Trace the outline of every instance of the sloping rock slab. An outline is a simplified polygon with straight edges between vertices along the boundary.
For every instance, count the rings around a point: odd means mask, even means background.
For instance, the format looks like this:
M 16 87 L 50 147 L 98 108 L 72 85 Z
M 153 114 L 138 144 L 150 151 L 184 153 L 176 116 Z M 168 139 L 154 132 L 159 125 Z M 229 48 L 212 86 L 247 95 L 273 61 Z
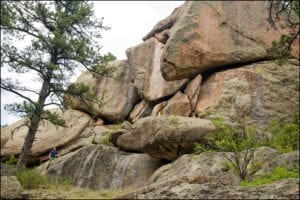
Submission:
M 76 151 L 56 159 L 52 161 L 47 170 L 46 168 L 49 163 L 47 162 L 41 167 L 46 174 L 59 176 L 72 178 L 75 182 L 77 186 L 84 188 L 97 189 L 111 189 L 131 187 L 139 187 L 143 185 L 159 166 L 162 164 L 159 159 L 152 158 L 145 154 L 132 154 L 120 151 L 114 147 L 99 145 L 89 145 Z
M 139 188 L 135 191 L 122 196 L 117 197 L 116 199 L 299 199 L 299 178 L 292 178 L 279 180 L 272 183 L 253 187 L 246 187 L 240 186 L 241 178 L 230 169 L 224 167 L 225 158 L 221 152 L 207 152 L 199 155 L 183 155 L 175 161 L 159 168 L 151 177 L 148 181 L 146 187 Z M 268 148 L 258 148 L 254 159 L 267 162 L 267 166 L 285 166 L 288 158 L 292 158 L 294 166 L 300 161 L 294 158 L 298 155 L 299 157 L 299 151 L 275 156 L 276 153 L 274 149 Z M 271 159 L 265 158 L 265 155 L 273 155 Z M 270 169 L 270 167 L 266 167 L 266 169 Z M 262 152 L 265 152 L 262 156 Z
M 116 199 L 299 199 L 299 179 L 295 178 L 285 179 L 277 181 L 273 183 L 255 187 L 229 186 L 225 186 L 221 184 L 215 183 L 200 184 L 194 183 L 185 183 L 187 182 L 179 183 L 169 183 L 168 185 L 156 187 L 148 187 L 137 191 L 133 193 L 117 197 Z

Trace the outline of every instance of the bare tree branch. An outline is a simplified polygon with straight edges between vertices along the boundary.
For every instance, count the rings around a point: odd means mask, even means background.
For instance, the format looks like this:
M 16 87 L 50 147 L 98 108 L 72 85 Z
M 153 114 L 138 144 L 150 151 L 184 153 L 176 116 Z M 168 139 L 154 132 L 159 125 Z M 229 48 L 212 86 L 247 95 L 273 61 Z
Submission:
M 28 101 L 33 104 L 35 104 L 35 102 L 33 100 L 26 96 L 20 93 L 14 89 L 10 86 L 6 85 L 2 82 L 1 83 L 1 88 L 8 91 L 13 93 Z

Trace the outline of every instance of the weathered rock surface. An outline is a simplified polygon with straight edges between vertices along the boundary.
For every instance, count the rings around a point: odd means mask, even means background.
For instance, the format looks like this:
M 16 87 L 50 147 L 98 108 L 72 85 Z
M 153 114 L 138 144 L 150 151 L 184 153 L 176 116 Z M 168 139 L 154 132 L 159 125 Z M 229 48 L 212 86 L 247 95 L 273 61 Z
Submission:
M 157 116 L 162 115 L 162 112 L 164 108 L 165 108 L 168 103 L 167 101 L 163 101 L 163 102 L 156 104 L 153 109 L 151 113 L 152 116 Z
M 175 116 L 161 115 L 163 116 L 151 116 L 143 118 L 138 120 L 132 125 L 132 129 L 126 133 L 119 135 L 116 140 L 117 147 L 123 150 L 128 151 L 140 151 L 148 154 L 153 157 L 166 159 L 170 160 L 174 160 L 184 153 L 190 153 L 193 147 L 195 142 L 199 142 L 203 140 L 204 136 L 208 133 L 215 131 L 215 127 L 211 121 L 209 120 L 194 118 Z
M 16 169 L 16 168 L 10 165 L 6 164 L 2 162 L 0 164 L 0 168 L 1 176 L 11 176 L 15 173 Z
M 212 152 L 210 153 L 203 153 L 199 155 L 183 155 L 175 161 L 159 168 L 151 177 L 147 183 L 147 187 L 142 187 L 131 193 L 118 197 L 121 199 L 299 199 L 299 178 L 292 178 L 279 180 L 272 183 L 253 187 L 244 187 L 240 186 L 241 179 L 230 169 L 224 167 L 225 158 L 221 152 Z M 262 147 L 255 150 L 255 158 L 258 161 L 264 162 L 266 167 L 270 164 L 276 166 L 286 166 L 287 158 L 294 158 L 288 163 L 293 163 L 294 170 L 299 160 L 295 159 L 298 153 L 294 152 L 287 154 L 279 155 L 276 150 L 266 147 Z M 281 159 L 281 157 L 285 157 L 285 159 Z M 268 166 L 266 169 L 270 169 Z
M 112 189 L 130 187 L 139 187 L 143 185 L 158 167 L 162 164 L 159 159 L 152 158 L 145 154 L 131 154 L 120 151 L 113 147 L 98 145 L 89 145 L 76 151 L 56 159 L 51 162 L 47 170 L 48 161 L 41 167 L 44 171 L 42 172 L 47 174 L 73 178 L 77 186 L 84 188 L 97 189 L 111 188 Z
M 63 146 L 63 148 L 59 150 L 59 154 L 62 155 L 64 155 L 74 151 L 90 144 L 95 143 L 100 143 L 102 137 L 104 137 L 107 133 L 111 131 L 111 127 L 110 129 L 108 125 L 97 126 L 97 121 L 94 125 L 90 124 L 89 125 L 86 129 L 84 129 L 80 135 L 66 146 Z M 42 159 L 45 160 L 47 159 Z
M 129 62 L 130 67 L 134 73 L 134 84 L 138 89 L 139 94 L 147 101 L 154 101 L 173 94 L 177 92 L 188 80 L 166 81 L 162 76 L 160 69 L 160 61 L 161 55 L 164 45 L 156 40 L 155 38 L 152 38 L 132 48 L 127 49 L 126 52 Z
M 182 116 L 189 117 L 191 113 L 191 107 L 190 102 L 186 94 L 184 94 L 179 91 L 169 100 L 167 102 L 163 102 L 159 104 L 158 104 L 153 108 L 153 112 L 150 114 L 155 116 L 162 115 L 169 115 Z
M 13 176 L 1 176 L 1 199 L 15 199 L 19 198 L 22 190 L 22 187 L 20 183 L 17 179 L 17 177 Z
M 134 122 L 140 118 L 148 116 L 152 115 L 151 114 L 151 113 L 153 106 L 151 103 L 144 100 L 143 99 L 140 103 L 136 104 L 132 111 L 131 112 L 129 116 L 129 120 L 133 122 Z
M 184 3 L 183 5 L 178 7 L 173 11 L 171 15 L 162 20 L 157 23 L 149 33 L 145 36 L 143 38 L 144 41 L 147 40 L 152 37 L 156 37 L 160 42 L 165 44 L 166 40 L 167 39 L 169 38 L 169 30 L 180 18 L 184 13 L 188 4 Z M 161 35 L 165 35 L 164 37 Z M 166 36 L 167 38 L 165 38 Z
M 196 111 L 199 117 L 211 119 L 212 118 L 218 117 L 229 120 L 233 120 L 236 116 L 247 117 L 249 122 L 256 122 L 258 125 L 263 126 L 267 125 L 273 118 L 287 118 L 291 117 L 295 114 L 299 113 L 299 67 L 288 63 L 282 66 L 277 65 L 272 61 L 266 61 L 244 66 L 239 68 L 222 71 L 211 75 L 202 83 L 199 98 L 197 105 Z
M 197 183 L 218 182 L 224 185 L 238 185 L 241 180 L 238 175 L 237 175 L 232 171 L 224 168 L 223 164 L 226 160 L 223 154 L 214 152 L 215 153 L 203 153 L 199 155 L 194 155 L 186 154 L 188 155 L 183 155 L 173 162 L 169 164 L 163 166 L 158 169 L 151 177 L 148 182 L 149 186 L 154 183 L 157 184 L 165 184 L 168 182 L 180 181 L 182 182 Z
M 292 152 L 278 155 L 265 164 L 262 169 L 261 169 L 251 176 L 251 179 L 255 179 L 257 176 L 262 175 L 273 172 L 276 167 L 279 166 L 284 167 L 291 170 L 297 169 L 298 166 L 299 168 L 300 159 L 299 150 Z
M 185 88 L 185 93 L 187 96 L 190 102 L 192 112 L 193 110 L 194 112 L 197 103 L 198 101 L 198 97 L 200 93 L 200 86 L 202 81 L 202 77 L 199 73 L 197 76 L 188 83 L 186 89 Z
M 172 15 L 159 22 L 153 29 L 144 39 L 155 37 L 155 33 L 158 33 L 168 29 L 168 36 L 162 56 L 161 61 L 161 69 L 163 76 L 166 80 L 178 80 L 184 78 L 190 78 L 198 74 L 212 69 L 229 65 L 247 63 L 269 58 L 267 50 L 270 46 L 272 41 L 279 39 L 281 34 L 277 30 L 269 28 L 268 19 L 268 2 L 262 1 L 236 1 L 232 2 L 220 1 L 189 1 L 184 4 L 183 8 L 173 12 Z
M 117 197 L 117 199 L 299 199 L 299 179 L 296 178 L 284 179 L 268 184 L 256 187 L 229 186 L 225 186 L 217 183 L 209 183 L 205 184 L 189 183 L 184 182 L 182 183 L 175 183 L 163 186 L 155 187 L 156 188 L 150 187 L 144 190 L 140 190 L 134 193 Z
M 87 71 L 80 75 L 76 82 L 77 83 L 82 83 L 89 86 L 92 91 L 96 93 L 96 97 L 92 103 L 88 101 L 86 101 L 92 104 L 92 108 L 83 103 L 84 102 L 76 97 L 66 96 L 71 103 L 71 107 L 76 110 L 82 110 L 91 114 L 96 115 L 104 119 L 112 121 L 117 121 L 124 120 L 127 116 L 138 99 L 137 91 L 132 82 L 132 72 L 126 60 L 124 61 L 115 61 L 109 62 L 107 68 L 113 71 L 112 77 L 100 77 L 96 78 L 88 71 Z
M 87 137 L 83 134 L 91 134 L 88 130 L 84 131 L 89 125 L 94 123 L 92 118 L 88 115 L 82 112 L 74 110 L 66 110 L 65 109 L 63 113 L 60 109 L 54 109 L 50 112 L 56 112 L 65 120 L 68 127 L 66 128 L 60 127 L 56 127 L 48 121 L 43 121 L 39 126 L 38 130 L 36 134 L 35 140 L 31 149 L 31 157 L 38 157 L 46 153 L 48 155 L 49 151 L 55 146 L 59 149 L 75 141 L 81 137 Z M 5 144 L 1 148 L 1 157 L 3 156 L 16 155 L 20 154 L 25 138 L 27 134 L 28 128 L 23 126 L 16 131 L 11 138 L 11 130 L 21 125 L 24 122 L 21 120 L 5 128 L 1 129 L 1 138 L 9 138 Z
M 279 151 L 273 148 L 269 147 L 259 147 L 255 149 L 254 153 L 254 157 L 253 162 L 262 163 L 267 163 L 273 161 L 276 157 L 280 156 L 280 155 Z

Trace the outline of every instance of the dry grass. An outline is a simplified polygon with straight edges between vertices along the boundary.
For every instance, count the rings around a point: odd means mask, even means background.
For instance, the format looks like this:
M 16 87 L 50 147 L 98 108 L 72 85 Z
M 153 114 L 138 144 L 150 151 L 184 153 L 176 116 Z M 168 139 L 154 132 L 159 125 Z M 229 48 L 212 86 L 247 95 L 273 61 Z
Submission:
M 84 189 L 76 187 L 72 187 L 68 189 L 62 188 L 55 188 L 51 189 L 47 188 L 47 189 L 43 188 L 35 189 L 25 190 L 22 192 L 23 196 L 27 199 L 112 199 L 120 195 L 125 194 L 131 191 L 133 189 L 112 189 L 98 190 Z

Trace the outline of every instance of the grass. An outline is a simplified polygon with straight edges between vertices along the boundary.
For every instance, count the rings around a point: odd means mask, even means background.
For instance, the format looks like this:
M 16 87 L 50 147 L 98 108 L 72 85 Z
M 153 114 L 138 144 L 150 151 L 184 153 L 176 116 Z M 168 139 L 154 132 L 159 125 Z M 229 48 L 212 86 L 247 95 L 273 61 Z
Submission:
M 286 122 L 282 119 L 276 119 L 272 121 L 266 129 L 266 130 L 272 134 L 272 137 L 269 142 L 269 146 L 278 149 L 280 153 L 285 153 L 290 152 L 294 150 L 298 150 L 299 148 L 300 127 L 299 122 L 299 115 L 294 115 L 294 120 L 290 122 Z
M 24 169 L 20 169 L 15 172 L 15 174 L 17 178 L 21 184 L 24 189 L 29 189 L 46 188 L 50 189 L 51 188 L 57 189 L 58 188 L 68 189 L 69 188 L 73 185 L 73 181 L 70 179 L 63 178 L 59 177 L 55 177 L 45 176 L 41 175 L 39 170 L 36 168 L 30 169 L 32 168 L 26 168 Z
M 285 167 L 276 167 L 273 172 L 262 175 L 258 177 L 252 181 L 242 181 L 241 185 L 244 186 L 249 187 L 253 187 L 273 182 L 281 179 L 292 178 L 299 178 L 299 169 L 291 170 Z
M 72 180 L 60 177 L 47 176 L 41 175 L 39 170 L 36 168 L 31 169 L 26 167 L 25 169 L 17 170 L 15 174 L 17 177 L 23 188 L 22 194 L 28 199 L 111 199 L 117 196 L 130 192 L 133 189 L 127 188 L 129 189 L 112 189 L 94 190 L 83 188 L 75 187 Z
M 33 189 L 24 191 L 25 195 L 31 197 L 28 199 L 112 199 L 120 195 L 130 192 L 130 189 L 109 189 L 97 190 L 85 189 L 76 187 L 72 187 L 68 189 L 59 188 L 53 189 L 49 188 L 47 189 L 43 188 L 37 189 Z
M 103 135 L 100 139 L 100 142 L 98 143 L 105 145 L 112 146 L 114 145 L 110 142 L 111 132 L 109 131 L 107 131 L 104 136 Z

